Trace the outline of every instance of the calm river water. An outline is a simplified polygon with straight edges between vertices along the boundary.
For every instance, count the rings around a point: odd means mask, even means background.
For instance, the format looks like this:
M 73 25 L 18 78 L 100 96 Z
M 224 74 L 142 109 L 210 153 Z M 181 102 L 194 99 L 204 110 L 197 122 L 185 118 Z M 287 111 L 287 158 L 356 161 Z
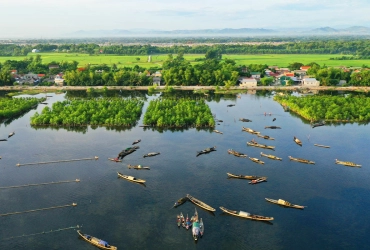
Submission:
M 145 129 L 138 126 L 124 130 L 91 127 L 78 131 L 50 128 L 35 129 L 30 126 L 29 120 L 36 110 L 40 112 L 44 104 L 8 124 L 0 124 L 0 137 L 5 138 L 13 130 L 16 134 L 6 142 L 0 142 L 0 187 L 80 179 L 81 183 L 73 183 L 0 190 L 0 214 L 71 204 L 75 201 L 79 206 L 0 217 L 0 249 L 97 249 L 80 239 L 74 230 L 9 239 L 11 237 L 82 225 L 82 231 L 105 240 L 121 249 L 367 249 L 369 245 L 370 220 L 369 149 L 369 125 L 351 124 L 313 128 L 298 117 L 287 112 L 270 97 L 243 93 L 240 98 L 225 96 L 207 101 L 217 119 L 224 120 L 215 128 L 222 131 L 223 135 L 204 130 L 191 129 L 180 131 Z M 176 215 L 180 213 L 193 215 L 195 206 L 190 201 L 177 208 L 172 208 L 174 201 L 189 194 L 216 208 L 214 215 L 198 207 L 196 208 L 205 225 L 205 234 L 196 244 L 192 238 L 191 232 L 176 226 Z M 220 206 L 276 218 L 270 223 L 243 219 L 221 213 Z M 260 159 L 260 151 L 282 157 L 283 162 L 262 158 L 266 165 L 259 165 L 246 158 L 238 158 L 227 153 L 230 148 Z M 107 157 L 114 157 L 136 139 L 141 139 L 139 150 L 125 157 L 122 163 L 108 162 Z M 267 176 L 269 181 L 256 185 L 249 185 L 247 180 L 227 179 L 226 173 Z M 16 167 L 17 163 L 38 162 L 93 157 L 98 155 L 100 160 Z M 266 202 L 265 198 L 284 199 L 292 203 L 307 206 L 304 210 L 286 208 Z M 117 171 L 146 180 L 146 187 L 117 178 Z M 271 151 L 247 146 L 246 142 L 254 138 L 261 143 L 276 146 L 276 151 Z M 244 125 L 276 139 L 264 140 L 241 130 Z M 362 168 L 352 168 L 334 164 L 336 159 L 362 164 Z M 288 156 L 303 158 L 315 161 L 315 166 L 289 161 Z M 127 169 L 127 164 L 139 164 L 152 167 L 150 171 Z M 196 157 L 196 151 L 217 145 L 217 151 Z M 64 94 L 57 95 L 50 92 L 49 104 L 65 98 Z M 161 152 L 158 156 L 146 158 L 141 157 L 148 152 Z M 148 95 L 139 124 L 140 125 L 149 100 L 157 97 Z M 294 143 L 293 135 L 303 142 L 302 148 Z M 264 126 L 278 125 L 283 129 L 269 130 Z M 328 145 L 332 148 L 315 148 L 314 143 Z M 251 119 L 251 124 L 238 121 L 241 117 Z M 264 112 L 272 112 L 272 116 L 265 116 Z

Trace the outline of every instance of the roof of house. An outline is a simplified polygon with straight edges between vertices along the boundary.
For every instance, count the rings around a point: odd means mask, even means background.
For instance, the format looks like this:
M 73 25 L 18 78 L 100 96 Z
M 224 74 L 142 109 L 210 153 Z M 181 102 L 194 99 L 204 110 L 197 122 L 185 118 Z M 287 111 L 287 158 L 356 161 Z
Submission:
M 38 77 L 44 77 L 46 75 L 44 74 L 37 74 Z
M 301 66 L 300 69 L 303 70 L 307 70 L 312 66 Z
M 262 73 L 258 72 L 252 72 L 249 74 L 254 75 L 260 75 Z
M 315 78 L 305 78 L 302 80 L 307 81 L 317 81 L 317 79 Z
M 294 73 L 292 72 L 288 72 L 284 74 L 286 75 L 284 76 L 287 76 L 294 77 Z

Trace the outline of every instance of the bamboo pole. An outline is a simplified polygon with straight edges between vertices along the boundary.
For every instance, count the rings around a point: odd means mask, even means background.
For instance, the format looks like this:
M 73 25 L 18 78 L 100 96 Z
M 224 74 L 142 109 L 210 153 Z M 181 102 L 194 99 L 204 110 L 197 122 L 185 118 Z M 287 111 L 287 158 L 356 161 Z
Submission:
M 53 163 L 68 162 L 76 161 L 91 160 L 98 160 L 99 158 L 100 157 L 96 156 L 92 158 L 70 159 L 72 160 L 60 160 L 54 161 L 42 162 L 32 163 L 28 163 L 21 164 L 19 163 L 15 165 L 18 166 L 32 165 L 47 164 Z
M 80 179 L 76 179 L 76 180 L 67 181 L 51 182 L 47 183 L 31 184 L 22 185 L 16 186 L 0 187 L 0 189 L 4 189 L 17 188 L 25 187 L 36 186 L 44 185 L 57 184 L 67 183 L 76 182 L 80 182 Z
M 68 205 L 57 206 L 45 208 L 36 209 L 24 211 L 18 212 L 14 212 L 2 214 L 0 214 L 0 217 L 4 216 L 8 216 L 18 214 L 28 213 L 40 211 L 55 209 L 69 207 L 73 206 L 73 207 L 77 206 L 77 203 L 73 203 Z
M 62 231 L 66 230 L 75 229 L 82 227 L 83 226 L 76 225 L 78 226 L 73 226 L 65 228 L 61 228 L 56 230 L 45 231 L 37 233 L 30 234 L 26 235 L 25 234 L 17 236 L 6 238 L 1 240 L 6 240 L 18 238 L 25 237 L 33 236 L 42 234 L 46 234 L 56 232 Z

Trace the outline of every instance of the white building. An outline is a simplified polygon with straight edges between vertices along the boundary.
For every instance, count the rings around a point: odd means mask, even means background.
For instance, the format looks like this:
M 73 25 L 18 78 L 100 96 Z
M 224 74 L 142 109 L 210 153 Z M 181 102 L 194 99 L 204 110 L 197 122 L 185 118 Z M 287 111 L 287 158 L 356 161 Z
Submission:
M 315 86 L 320 86 L 320 82 L 318 81 L 314 78 L 304 78 L 302 81 L 302 86 L 308 86 L 306 87 Z
M 64 82 L 64 80 L 60 75 L 56 75 L 55 80 L 54 78 L 54 83 L 59 86 L 63 86 Z
M 243 87 L 256 87 L 257 85 L 257 80 L 254 78 L 242 78 L 240 81 L 240 85 L 238 86 Z
M 41 52 L 37 49 L 34 49 L 33 48 L 32 53 L 38 53 Z

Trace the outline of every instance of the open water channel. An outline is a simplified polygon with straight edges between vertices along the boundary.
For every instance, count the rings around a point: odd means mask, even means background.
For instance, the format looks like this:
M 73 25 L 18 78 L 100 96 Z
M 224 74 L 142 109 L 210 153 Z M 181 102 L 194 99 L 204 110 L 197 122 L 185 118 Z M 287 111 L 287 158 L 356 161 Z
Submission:
M 130 129 L 122 130 L 89 127 L 83 130 L 73 130 L 49 128 L 32 129 L 29 122 L 35 111 L 41 111 L 44 105 L 9 123 L 0 125 L 0 137 L 5 138 L 13 130 L 16 134 L 5 142 L 0 142 L 0 187 L 28 184 L 80 179 L 80 183 L 74 183 L 0 190 L 0 214 L 77 203 L 77 207 L 73 207 L 0 217 L 0 249 L 97 249 L 79 238 L 75 230 L 67 230 L 59 232 L 9 239 L 13 237 L 80 225 L 83 232 L 100 238 L 121 249 L 367 249 L 369 245 L 370 220 L 369 149 L 369 125 L 350 124 L 312 128 L 309 124 L 296 116 L 284 111 L 282 107 L 270 97 L 251 94 L 241 94 L 241 98 L 226 96 L 216 99 L 209 99 L 208 104 L 217 118 L 224 120 L 215 127 L 224 134 L 213 133 L 209 130 L 188 129 L 179 131 L 147 129 L 139 128 L 149 100 L 157 96 L 148 96 L 138 125 Z M 174 201 L 189 194 L 217 209 L 213 215 L 197 206 L 198 216 L 204 219 L 205 235 L 195 244 L 190 231 L 176 226 L 176 214 L 193 215 L 195 206 L 190 201 L 177 208 L 172 208 Z M 276 218 L 270 223 L 243 219 L 222 213 L 218 206 Z M 263 157 L 264 165 L 259 165 L 246 158 L 239 158 L 227 153 L 229 148 L 260 159 L 260 152 L 276 155 L 284 159 L 278 162 Z M 98 155 L 100 160 L 16 167 L 16 163 L 38 162 L 93 157 Z M 267 176 L 269 181 L 255 185 L 249 185 L 247 180 L 227 179 L 227 172 L 237 174 Z M 138 138 L 140 149 L 124 158 L 122 163 L 108 162 L 107 157 L 114 157 Z M 304 210 L 283 207 L 266 202 L 265 198 L 284 199 L 292 203 L 307 206 Z M 146 180 L 146 187 L 117 178 L 117 172 Z M 246 146 L 246 142 L 254 138 L 260 143 L 277 146 L 275 151 Z M 264 140 L 241 130 L 244 125 L 276 139 Z M 353 168 L 335 164 L 335 159 L 362 164 L 362 168 Z M 288 156 L 307 159 L 317 162 L 312 166 L 288 160 Z M 217 151 L 196 157 L 196 151 L 217 145 Z M 47 101 L 49 106 L 54 102 L 65 98 L 64 94 L 47 93 L 51 96 Z M 150 166 L 151 171 L 128 169 L 127 164 Z M 148 152 L 161 152 L 158 156 L 146 158 L 141 157 Z M 303 142 L 302 148 L 293 142 L 293 135 Z M 314 143 L 328 145 L 332 148 L 315 148 Z M 279 125 L 282 129 L 270 130 L 264 126 Z M 241 117 L 251 119 L 251 124 L 238 121 Z M 273 114 L 265 116 L 264 112 Z

